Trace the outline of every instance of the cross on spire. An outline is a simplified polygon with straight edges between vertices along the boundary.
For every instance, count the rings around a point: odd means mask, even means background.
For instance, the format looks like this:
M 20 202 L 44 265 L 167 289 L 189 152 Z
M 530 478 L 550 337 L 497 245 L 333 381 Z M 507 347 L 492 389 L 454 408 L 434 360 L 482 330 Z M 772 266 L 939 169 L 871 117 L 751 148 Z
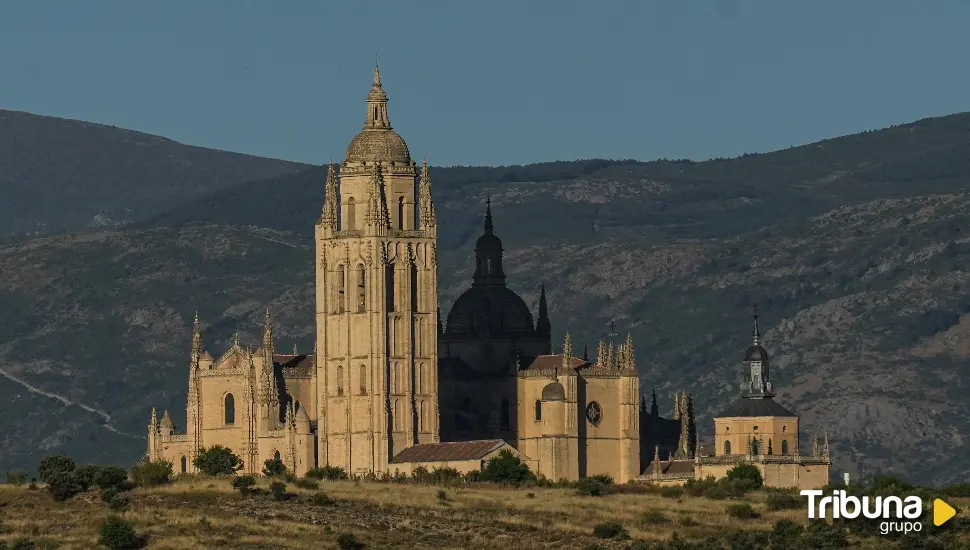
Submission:
M 752 339 L 754 345 L 760 345 L 760 331 L 758 323 L 758 304 L 754 302 L 753 307 L 753 322 Z
M 611 319 L 611 320 L 608 325 L 610 330 L 609 335 L 611 342 L 612 342 L 617 334 L 615 333 L 616 325 L 615 320 Z

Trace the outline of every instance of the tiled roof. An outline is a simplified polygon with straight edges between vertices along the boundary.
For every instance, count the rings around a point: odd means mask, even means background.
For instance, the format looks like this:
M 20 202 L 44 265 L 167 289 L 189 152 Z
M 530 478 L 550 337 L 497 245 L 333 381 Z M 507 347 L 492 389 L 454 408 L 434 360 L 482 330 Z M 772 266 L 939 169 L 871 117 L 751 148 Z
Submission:
M 315 360 L 313 355 L 303 355 L 281 354 L 273 356 L 273 361 L 281 366 L 284 378 L 304 376 L 310 376 L 315 366 Z
M 662 474 L 684 474 L 693 473 L 695 468 L 693 462 L 688 460 L 669 460 L 667 461 L 660 461 L 660 469 Z M 646 467 L 641 475 L 649 475 L 653 474 L 653 462 L 651 461 Z
M 796 417 L 796 414 L 769 398 L 740 398 L 732 404 L 714 418 L 737 417 Z
M 480 459 L 508 444 L 504 440 L 498 439 L 483 440 L 460 442 L 451 442 L 420 444 L 405 449 L 399 453 L 392 459 L 390 463 L 459 461 Z

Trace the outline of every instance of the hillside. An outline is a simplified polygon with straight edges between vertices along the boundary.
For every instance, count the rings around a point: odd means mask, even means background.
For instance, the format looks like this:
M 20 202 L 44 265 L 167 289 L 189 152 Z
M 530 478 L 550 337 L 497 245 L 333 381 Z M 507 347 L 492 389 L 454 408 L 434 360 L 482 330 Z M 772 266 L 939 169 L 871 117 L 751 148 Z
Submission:
M 289 174 L 306 167 L 301 164 L 190 146 L 157 136 L 98 124 L 12 111 L 0 110 L 0 235 L 81 230 L 91 226 L 111 227 L 122 223 L 141 220 L 171 208 L 177 201 L 191 199 L 247 180 Z
M 970 328 L 970 193 L 970 115 L 955 115 L 766 154 L 728 160 L 639 163 L 592 161 L 500 168 L 437 169 L 432 172 L 442 234 L 439 254 L 443 313 L 471 277 L 469 241 L 477 236 L 485 193 L 491 191 L 497 232 L 506 241 L 509 284 L 533 304 L 541 281 L 546 284 L 556 340 L 568 329 L 577 345 L 593 348 L 613 318 L 620 333 L 633 332 L 644 391 L 655 385 L 667 410 L 672 392 L 684 387 L 695 395 L 702 441 L 711 436 L 710 416 L 734 398 L 740 358 L 750 336 L 750 305 L 760 302 L 779 400 L 803 416 L 803 453 L 813 432 L 829 432 L 838 472 L 897 471 L 920 483 L 964 481 L 970 473 L 970 404 L 966 399 Z M 0 368 L 20 381 L 0 377 L 0 399 L 15 402 L 23 417 L 0 419 L 0 466 L 30 465 L 51 450 L 64 449 L 85 460 L 132 461 L 144 452 L 144 431 L 151 405 L 169 409 L 182 427 L 191 313 L 199 309 L 207 348 L 218 354 L 237 328 L 249 342 L 256 342 L 264 306 L 272 307 L 279 347 L 312 347 L 311 230 L 323 198 L 320 168 L 297 175 L 243 184 L 179 207 L 138 227 L 109 232 L 10 240 L 0 246 L 0 259 L 11 274 L 0 282 L 0 305 L 8 320 L 0 326 Z M 110 415 L 109 426 L 133 437 L 98 428 L 104 417 L 28 391 L 22 382 Z

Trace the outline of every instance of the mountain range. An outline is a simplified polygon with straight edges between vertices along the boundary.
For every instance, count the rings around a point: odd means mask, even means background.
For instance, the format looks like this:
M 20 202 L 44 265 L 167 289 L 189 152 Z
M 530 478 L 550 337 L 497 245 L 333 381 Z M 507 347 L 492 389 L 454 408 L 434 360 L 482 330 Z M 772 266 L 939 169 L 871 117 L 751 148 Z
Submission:
M 970 345 L 970 114 L 956 114 L 775 151 L 729 159 L 634 161 L 589 160 L 516 166 L 431 168 L 438 218 L 442 314 L 471 281 L 471 244 L 479 236 L 486 195 L 491 197 L 496 232 L 504 241 L 509 285 L 534 306 L 543 283 L 547 290 L 556 346 L 568 330 L 575 345 L 592 349 L 612 331 L 633 334 L 643 392 L 656 387 L 662 410 L 672 408 L 672 393 L 686 388 L 695 398 L 701 442 L 711 440 L 712 416 L 737 396 L 741 357 L 751 338 L 751 306 L 758 303 L 778 401 L 802 415 L 802 452 L 807 452 L 812 434 L 829 435 L 836 471 L 862 475 L 888 471 L 925 484 L 962 481 L 970 474 L 970 403 L 966 399 Z M 0 395 L 17 413 L 0 419 L 0 467 L 31 466 L 54 449 L 91 461 L 132 462 L 143 453 L 150 407 L 168 408 L 177 425 L 183 426 L 191 315 L 198 309 L 208 350 L 218 356 L 237 330 L 243 340 L 257 343 L 265 307 L 272 311 L 279 346 L 312 349 L 312 228 L 321 211 L 325 169 L 185 146 L 162 138 L 84 123 L 0 111 L 0 145 L 21 153 L 0 152 L 0 184 L 6 210 L 20 217 L 0 227 L 9 236 L 0 241 L 4 277 L 0 281 Z M 133 212 L 112 227 L 90 228 L 91 211 Z M 67 184 L 76 199 L 36 206 Z M 173 176 L 171 166 L 201 166 L 190 181 Z M 36 166 L 37 185 L 18 187 L 28 164 Z M 138 140 L 154 143 L 161 154 L 147 155 Z M 104 150 L 82 134 L 94 130 Z M 135 183 L 124 174 L 154 174 Z

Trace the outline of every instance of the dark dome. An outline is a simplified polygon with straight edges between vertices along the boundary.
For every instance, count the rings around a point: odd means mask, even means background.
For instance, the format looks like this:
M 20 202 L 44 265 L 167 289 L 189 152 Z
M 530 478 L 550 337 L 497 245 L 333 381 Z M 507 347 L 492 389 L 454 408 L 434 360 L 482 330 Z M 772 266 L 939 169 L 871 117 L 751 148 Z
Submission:
M 764 347 L 760 345 L 751 345 L 747 350 L 744 357 L 744 361 L 753 361 L 768 362 L 769 358 L 768 354 Z
M 565 390 L 561 383 L 557 382 L 552 382 L 544 387 L 541 394 L 541 401 L 565 401 Z
M 474 286 L 467 290 L 457 299 L 447 317 L 446 335 L 475 335 L 479 336 L 509 334 L 524 334 L 533 332 L 533 320 L 531 312 L 523 299 L 505 286 Z
M 502 251 L 502 243 L 499 237 L 498 237 L 492 233 L 485 233 L 476 240 L 475 251 L 495 250 Z

